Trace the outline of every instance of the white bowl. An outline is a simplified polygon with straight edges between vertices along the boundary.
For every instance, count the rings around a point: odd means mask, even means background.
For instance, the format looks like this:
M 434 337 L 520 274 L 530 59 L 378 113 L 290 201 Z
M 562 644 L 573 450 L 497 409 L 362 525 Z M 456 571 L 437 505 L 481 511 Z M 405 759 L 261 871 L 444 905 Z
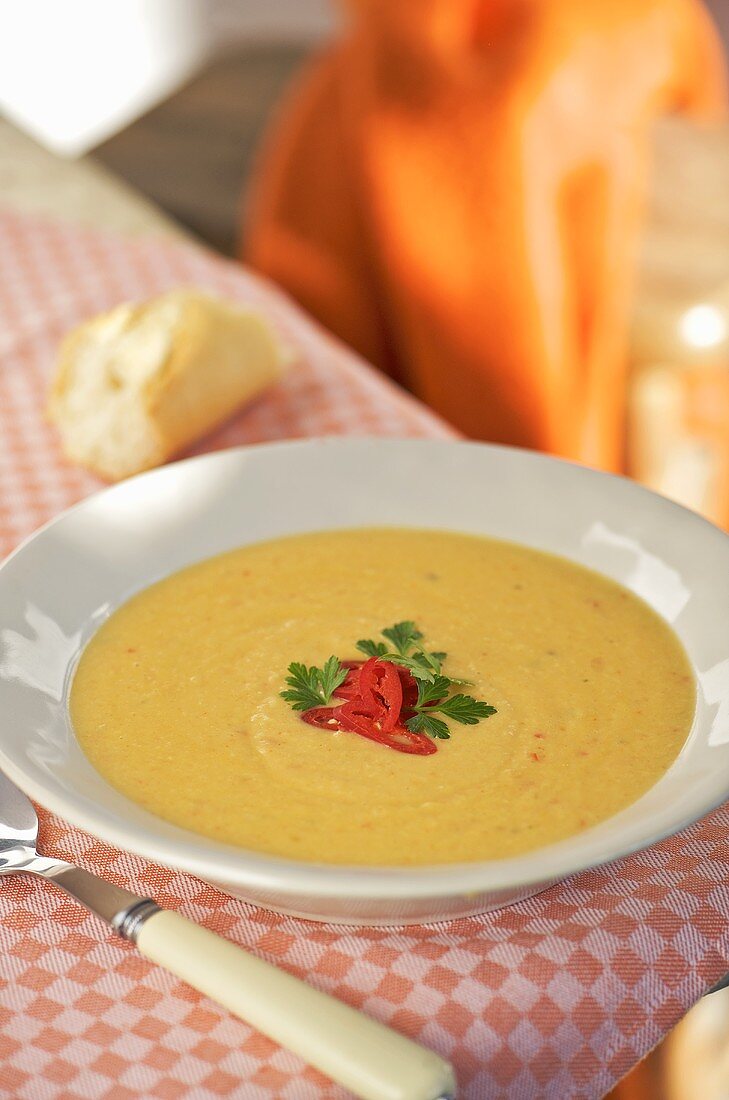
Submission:
M 102 491 L 59 517 L 23 544 L 0 568 L 0 766 L 31 796 L 72 823 L 120 847 L 199 876 L 238 896 L 280 911 L 339 922 L 396 923 L 439 920 L 479 912 L 521 899 L 572 873 L 648 845 L 706 814 L 729 794 L 729 538 L 700 517 L 624 479 L 525 451 L 459 442 L 329 439 L 231 450 L 174 464 Z M 689 655 L 698 683 L 698 707 L 688 743 L 668 773 L 634 805 L 588 831 L 538 851 L 507 860 L 409 869 L 344 867 L 292 861 L 246 852 L 174 827 L 144 811 L 112 789 L 84 758 L 66 713 L 68 689 L 79 652 L 99 624 L 133 592 L 190 563 L 246 543 L 303 531 L 374 525 L 430 527 L 495 536 L 560 554 L 615 578 L 641 596 L 674 627 Z

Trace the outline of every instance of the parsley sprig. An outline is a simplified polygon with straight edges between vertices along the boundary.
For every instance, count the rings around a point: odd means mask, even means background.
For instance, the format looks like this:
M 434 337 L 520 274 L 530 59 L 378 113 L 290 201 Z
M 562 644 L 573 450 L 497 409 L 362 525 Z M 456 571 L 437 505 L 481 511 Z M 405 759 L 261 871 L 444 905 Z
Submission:
M 440 718 L 434 717 L 434 712 L 440 713 L 453 720 L 466 725 L 473 725 L 495 713 L 497 708 L 470 696 L 460 693 L 449 696 L 445 695 L 454 682 L 445 677 L 440 677 L 432 684 L 419 682 L 418 700 L 414 708 L 417 713 L 405 723 L 413 732 L 424 732 L 432 737 L 440 739 L 448 739 L 450 735 L 447 724 Z
M 356 644 L 356 648 L 369 657 L 374 656 L 404 666 L 417 679 L 432 683 L 441 673 L 441 665 L 448 655 L 443 652 L 426 652 L 421 645 L 423 635 L 413 622 L 408 620 L 397 623 L 381 632 L 390 644 L 370 639 L 360 639 Z
M 441 651 L 427 651 L 423 645 L 424 636 L 413 621 L 405 620 L 381 631 L 384 640 L 360 639 L 355 647 L 368 658 L 373 657 L 400 665 L 408 670 L 417 683 L 417 699 L 408 701 L 407 708 L 411 715 L 406 722 L 407 728 L 414 733 L 423 733 L 434 739 L 450 739 L 450 732 L 446 719 L 466 725 L 473 725 L 495 713 L 496 708 L 471 696 L 452 690 L 471 682 L 446 675 L 441 668 L 448 655 Z M 293 661 L 288 667 L 287 688 L 279 694 L 294 710 L 301 711 L 330 706 L 334 693 L 346 679 L 349 670 L 342 667 L 338 657 L 331 655 L 321 668 Z
M 442 663 L 447 659 L 447 653 L 440 651 L 426 651 L 421 644 L 424 636 L 412 621 L 407 620 L 395 624 L 391 627 L 383 629 L 381 633 L 391 643 L 389 649 L 386 643 L 367 639 L 360 639 L 356 644 L 356 648 L 369 657 L 374 656 L 404 666 L 419 681 L 433 682 L 442 675 Z M 469 681 L 449 678 L 451 684 L 466 685 Z
M 361 639 L 356 644 L 357 648 L 369 657 L 374 656 L 404 666 L 418 682 L 418 699 L 413 708 L 416 713 L 405 723 L 412 732 L 423 732 L 436 739 L 448 739 L 450 735 L 448 726 L 442 718 L 435 717 L 436 712 L 460 724 L 473 725 L 497 712 L 495 707 L 462 693 L 448 695 L 454 687 L 470 685 L 470 681 L 449 677 L 442 672 L 442 665 L 447 657 L 446 652 L 425 650 L 422 646 L 423 634 L 410 620 L 397 623 L 381 632 L 391 645 L 390 650 L 385 643 L 368 639 Z
M 283 699 L 290 703 L 292 709 L 304 711 L 311 708 L 329 705 L 334 691 L 342 684 L 348 672 L 342 667 L 338 658 L 331 655 L 322 668 L 308 667 L 304 663 L 292 662 L 288 667 L 288 675 L 285 681 L 290 687 L 280 693 Z

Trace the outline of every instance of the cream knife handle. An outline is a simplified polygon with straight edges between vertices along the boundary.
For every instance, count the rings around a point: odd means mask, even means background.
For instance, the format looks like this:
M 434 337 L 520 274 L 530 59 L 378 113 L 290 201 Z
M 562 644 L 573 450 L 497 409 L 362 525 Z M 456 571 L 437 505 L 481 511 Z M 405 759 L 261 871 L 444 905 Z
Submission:
M 136 934 L 136 945 L 143 955 L 167 969 L 314 1066 L 364 1100 L 433 1100 L 455 1097 L 455 1079 L 450 1065 L 433 1053 L 335 999 L 315 989 L 174 912 L 161 910 L 146 918 Z

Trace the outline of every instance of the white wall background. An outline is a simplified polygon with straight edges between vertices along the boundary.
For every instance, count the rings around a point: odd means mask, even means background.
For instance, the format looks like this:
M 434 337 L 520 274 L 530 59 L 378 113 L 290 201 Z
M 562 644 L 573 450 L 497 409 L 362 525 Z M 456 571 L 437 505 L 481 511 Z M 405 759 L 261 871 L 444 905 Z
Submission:
M 78 156 L 92 148 L 171 93 L 209 59 L 210 53 L 242 42 L 311 43 L 329 34 L 336 25 L 336 0 L 216 0 L 0 0 L 0 113 L 50 149 L 64 156 Z
M 167 97 L 204 63 L 215 43 L 212 37 L 210 0 L 0 0 L 0 112 L 43 144 L 61 155 L 78 156 L 120 129 L 157 102 Z

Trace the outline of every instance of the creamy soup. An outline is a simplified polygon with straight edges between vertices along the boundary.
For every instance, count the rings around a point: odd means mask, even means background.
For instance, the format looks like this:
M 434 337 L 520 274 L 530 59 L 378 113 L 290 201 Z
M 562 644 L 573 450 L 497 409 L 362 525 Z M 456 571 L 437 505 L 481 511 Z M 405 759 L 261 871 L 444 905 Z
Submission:
M 139 593 L 113 613 L 88 644 L 80 660 L 71 691 L 71 716 L 80 744 L 95 767 L 116 789 L 154 814 L 200 834 L 259 852 L 328 863 L 407 865 L 509 857 L 563 839 L 604 819 L 636 800 L 668 769 L 687 737 L 694 709 L 694 681 L 684 652 L 674 633 L 646 604 L 612 581 L 560 558 L 504 542 L 444 532 L 389 529 L 365 529 L 296 536 L 242 548 L 189 567 Z M 319 667 L 332 653 L 342 661 L 364 658 L 354 647 L 359 638 L 378 638 L 383 627 L 404 620 L 416 621 L 428 649 L 447 652 L 443 671 L 472 683 L 457 689 L 494 706 L 496 713 L 470 726 L 449 721 L 450 739 L 437 741 L 431 755 L 409 755 L 354 733 L 310 726 L 280 695 L 292 660 Z

